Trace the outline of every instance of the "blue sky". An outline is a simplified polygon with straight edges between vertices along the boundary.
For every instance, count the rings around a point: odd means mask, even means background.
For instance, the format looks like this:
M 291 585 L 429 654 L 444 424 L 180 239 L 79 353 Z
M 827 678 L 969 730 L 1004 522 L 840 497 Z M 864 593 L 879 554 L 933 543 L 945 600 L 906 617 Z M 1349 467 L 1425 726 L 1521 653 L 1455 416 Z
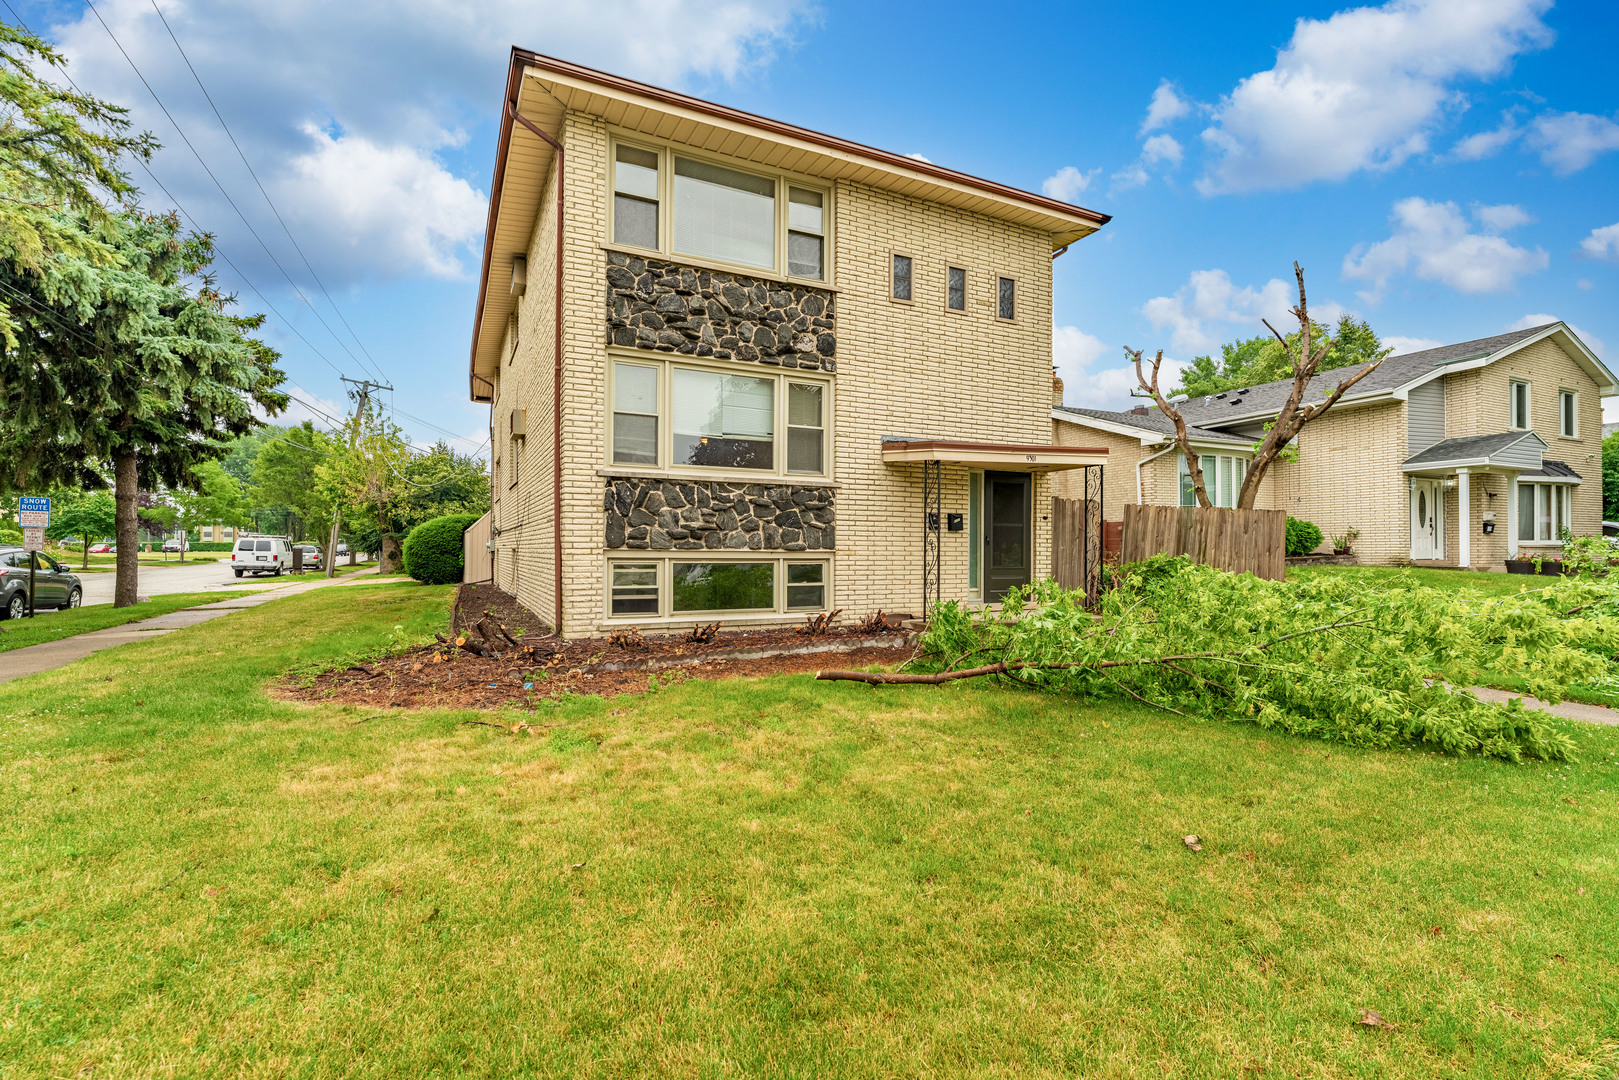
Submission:
M 1114 222 L 1056 262 L 1056 358 L 1073 404 L 1119 407 L 1133 382 L 1121 365 L 1126 344 L 1183 360 L 1254 332 L 1288 307 L 1292 260 L 1303 263 L 1317 315 L 1352 310 L 1405 349 L 1497 333 L 1546 315 L 1570 321 L 1602 355 L 1619 361 L 1619 82 L 1611 57 L 1619 36 L 1619 5 L 1528 0 L 1418 0 L 1360 7 L 1317 3 L 1024 5 L 991 12 L 976 4 L 877 5 L 795 0 L 562 0 L 465 5 L 436 0 L 283 0 L 279 3 L 100 0 L 95 4 L 11 1 L 28 24 L 60 43 L 81 86 L 123 104 L 165 144 L 152 172 L 237 267 L 221 274 L 252 309 L 276 308 L 267 332 L 315 419 L 346 406 L 338 373 L 387 377 L 401 424 L 424 444 L 448 432 L 468 451 L 484 442 L 487 411 L 466 401 L 466 369 L 482 231 L 508 47 L 521 45 L 1073 201 L 1114 215 Z M 295 251 L 168 35 L 171 29 L 298 245 Z M 147 175 L 135 170 L 152 206 L 170 202 Z M 162 101 L 166 116 L 132 70 L 131 60 Z

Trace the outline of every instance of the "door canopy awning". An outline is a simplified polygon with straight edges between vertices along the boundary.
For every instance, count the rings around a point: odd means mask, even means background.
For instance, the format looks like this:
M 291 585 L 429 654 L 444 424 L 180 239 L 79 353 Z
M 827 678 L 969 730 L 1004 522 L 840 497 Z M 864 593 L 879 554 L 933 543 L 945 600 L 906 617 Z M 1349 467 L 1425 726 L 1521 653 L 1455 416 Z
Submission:
M 1072 447 L 1066 446 L 954 441 L 885 437 L 881 445 L 884 464 L 898 465 L 930 462 L 1012 472 L 1051 472 L 1107 464 L 1108 449 L 1104 447 Z
M 1416 475 L 1443 476 L 1462 468 L 1478 471 L 1503 471 L 1528 472 L 1540 469 L 1547 445 L 1533 431 L 1509 431 L 1491 434 L 1447 439 L 1432 445 L 1406 460 L 1402 466 L 1404 473 Z

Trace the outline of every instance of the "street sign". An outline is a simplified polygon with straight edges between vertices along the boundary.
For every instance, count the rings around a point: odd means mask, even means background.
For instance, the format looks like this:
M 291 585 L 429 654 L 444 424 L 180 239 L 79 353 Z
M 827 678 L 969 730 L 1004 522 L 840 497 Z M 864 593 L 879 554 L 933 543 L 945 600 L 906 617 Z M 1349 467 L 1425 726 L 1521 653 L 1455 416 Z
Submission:
M 44 551 L 44 526 L 24 526 L 23 530 L 24 536 L 24 548 L 29 551 Z
M 47 497 L 34 497 L 24 496 L 19 499 L 19 523 L 24 529 L 33 528 L 42 529 L 48 527 L 50 520 L 51 499 Z

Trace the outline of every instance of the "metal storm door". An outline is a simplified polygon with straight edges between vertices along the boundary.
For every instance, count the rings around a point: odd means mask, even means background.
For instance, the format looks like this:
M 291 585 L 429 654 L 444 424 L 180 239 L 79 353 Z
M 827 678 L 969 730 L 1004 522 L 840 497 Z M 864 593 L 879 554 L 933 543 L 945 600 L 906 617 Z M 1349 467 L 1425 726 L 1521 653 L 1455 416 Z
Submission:
M 1411 559 L 1416 560 L 1439 560 L 1444 558 L 1443 483 L 1437 480 L 1416 479 L 1412 482 L 1411 505 Z
M 1032 487 L 1030 474 L 987 472 L 984 479 L 987 520 L 984 536 L 984 585 L 986 601 L 1000 600 L 1009 589 L 1030 583 L 1032 566 L 1032 534 L 1030 518 Z

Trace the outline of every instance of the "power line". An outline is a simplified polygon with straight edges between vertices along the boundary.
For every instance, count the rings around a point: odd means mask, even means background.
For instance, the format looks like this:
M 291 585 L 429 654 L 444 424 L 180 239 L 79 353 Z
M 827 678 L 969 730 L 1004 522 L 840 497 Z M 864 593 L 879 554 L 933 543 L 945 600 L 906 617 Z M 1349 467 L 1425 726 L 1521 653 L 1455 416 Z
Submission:
M 92 0 L 86 0 L 87 5 L 166 117 L 225 199 L 294 291 L 343 350 L 359 365 L 359 360 L 330 326 L 298 286 L 232 198 L 158 95 L 102 17 Z
M 228 125 L 155 0 L 149 0 L 197 84 L 279 224 L 335 313 L 368 360 L 373 371 L 382 379 L 384 374 L 346 318 L 301 248 L 246 156 Z

